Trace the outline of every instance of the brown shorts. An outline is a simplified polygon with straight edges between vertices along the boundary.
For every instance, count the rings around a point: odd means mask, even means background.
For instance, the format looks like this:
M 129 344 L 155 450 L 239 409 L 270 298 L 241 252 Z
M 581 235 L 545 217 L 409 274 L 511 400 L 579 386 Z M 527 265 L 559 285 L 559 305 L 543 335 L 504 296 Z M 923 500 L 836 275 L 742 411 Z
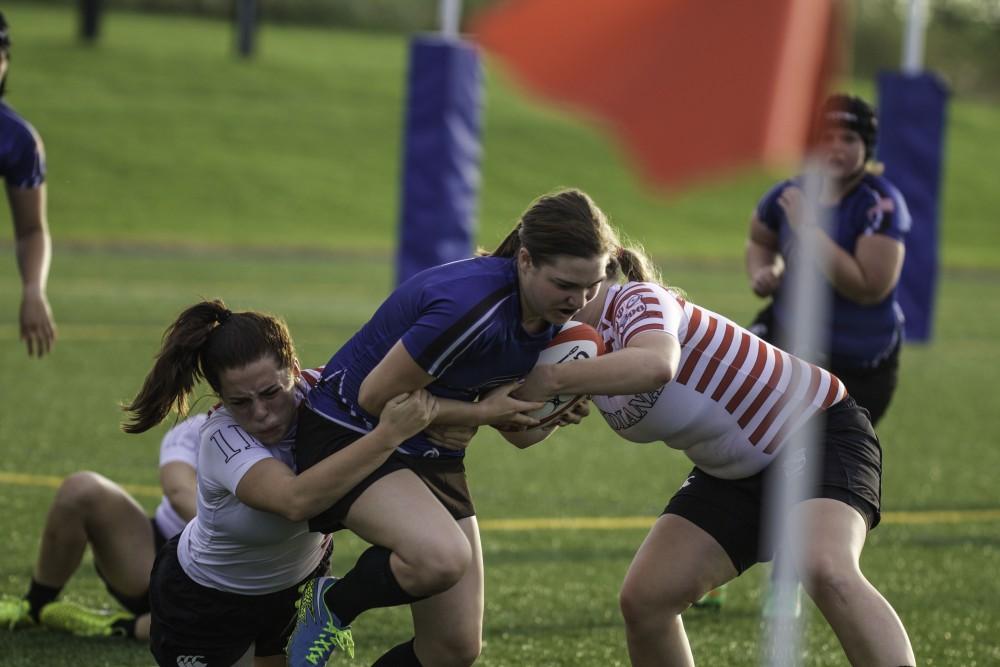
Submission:
M 366 489 L 379 479 L 397 470 L 408 469 L 415 473 L 456 520 L 476 515 L 475 509 L 467 483 L 463 458 L 428 458 L 416 457 L 394 452 L 383 464 L 354 487 L 337 502 L 309 521 L 310 531 L 330 533 L 344 528 L 342 521 L 351 506 Z M 321 460 L 349 445 L 364 435 L 333 422 L 316 413 L 303 404 L 299 411 L 296 441 L 296 464 L 299 471 L 304 471 Z

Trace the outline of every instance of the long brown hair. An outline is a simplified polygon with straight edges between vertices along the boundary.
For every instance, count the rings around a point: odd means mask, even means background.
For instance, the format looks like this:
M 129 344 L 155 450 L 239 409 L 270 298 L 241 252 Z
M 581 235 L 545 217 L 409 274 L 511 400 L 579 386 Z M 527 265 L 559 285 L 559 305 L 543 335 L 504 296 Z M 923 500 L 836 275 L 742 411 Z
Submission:
M 659 285 L 678 296 L 686 297 L 686 292 L 682 288 L 672 285 L 668 285 L 664 280 L 658 268 L 641 244 L 631 241 L 627 241 L 615 251 L 613 258 L 614 262 L 609 266 L 608 277 L 611 281 L 618 282 L 624 278 L 624 282 L 639 282 L 654 283 Z
M 563 189 L 539 197 L 525 211 L 518 222 L 492 253 L 484 253 L 496 257 L 515 257 L 522 246 L 528 251 L 534 265 L 551 263 L 560 255 L 588 258 L 606 254 L 612 255 L 619 244 L 617 234 L 604 213 L 587 194 L 577 189 Z
M 242 367 L 271 355 L 278 363 L 280 369 L 291 368 L 296 358 L 293 342 L 286 325 L 280 318 L 252 311 L 232 313 L 220 299 L 198 303 L 185 309 L 167 329 L 153 366 L 136 397 L 122 408 L 132 416 L 121 426 L 126 433 L 141 433 L 157 425 L 175 408 L 183 416 L 187 411 L 187 399 L 198 381 L 204 379 L 216 393 L 220 393 L 220 374 L 225 370 Z
M 629 282 L 645 282 L 662 284 L 662 278 L 659 271 L 640 244 L 630 243 L 618 248 L 614 255 L 618 269 L 609 276 L 615 278 L 622 276 Z

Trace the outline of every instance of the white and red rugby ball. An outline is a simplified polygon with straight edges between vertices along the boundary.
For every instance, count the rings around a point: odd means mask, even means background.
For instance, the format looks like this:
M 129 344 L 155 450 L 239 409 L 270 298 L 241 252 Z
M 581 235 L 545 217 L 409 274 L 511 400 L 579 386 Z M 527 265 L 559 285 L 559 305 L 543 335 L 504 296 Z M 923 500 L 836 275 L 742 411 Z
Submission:
M 598 331 L 587 324 L 571 320 L 565 324 L 559 332 L 548 344 L 539 355 L 536 365 L 564 363 L 581 359 L 595 358 L 604 352 L 604 343 Z M 584 399 L 584 395 L 561 394 L 550 397 L 542 408 L 525 414 L 541 421 L 537 428 L 549 424 L 556 420 L 565 412 Z

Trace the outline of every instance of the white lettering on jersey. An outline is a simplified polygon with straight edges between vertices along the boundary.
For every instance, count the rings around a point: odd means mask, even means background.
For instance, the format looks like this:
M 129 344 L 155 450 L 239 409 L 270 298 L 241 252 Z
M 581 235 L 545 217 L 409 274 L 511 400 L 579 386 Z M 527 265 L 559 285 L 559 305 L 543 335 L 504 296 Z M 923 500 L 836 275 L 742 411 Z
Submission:
M 602 415 L 611 427 L 617 431 L 625 430 L 636 424 L 643 419 L 655 405 L 663 389 L 655 391 L 636 395 L 629 399 L 628 404 L 620 409 L 609 412 L 602 411 Z

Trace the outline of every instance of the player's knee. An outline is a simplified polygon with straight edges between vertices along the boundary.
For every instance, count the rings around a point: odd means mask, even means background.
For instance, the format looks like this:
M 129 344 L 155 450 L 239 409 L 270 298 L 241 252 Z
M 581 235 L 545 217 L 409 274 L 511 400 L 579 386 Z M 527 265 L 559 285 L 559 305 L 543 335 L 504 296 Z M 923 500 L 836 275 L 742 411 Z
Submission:
M 482 644 L 480 635 L 469 634 L 464 636 L 459 635 L 437 638 L 426 643 L 421 643 L 421 660 L 427 664 L 439 665 L 443 667 L 470 667 L 480 656 Z
M 423 595 L 431 595 L 448 589 L 460 581 L 468 569 L 472 559 L 472 549 L 467 539 L 459 530 L 456 535 L 441 535 L 406 550 L 401 556 L 412 572 L 413 585 L 420 590 L 413 592 Z
M 824 603 L 841 604 L 852 596 L 851 591 L 861 581 L 862 576 L 853 563 L 847 562 L 827 556 L 817 555 L 811 555 L 803 565 L 802 578 L 803 585 L 810 596 L 821 608 Z
M 58 509 L 65 509 L 80 513 L 88 513 L 98 508 L 106 493 L 107 488 L 103 477 L 94 472 L 86 471 L 80 471 L 72 474 L 65 478 L 58 489 L 53 505 Z
M 627 625 L 634 627 L 653 621 L 657 622 L 665 616 L 678 615 L 699 597 L 694 586 L 679 585 L 656 589 L 630 579 L 623 586 L 619 595 L 619 605 L 624 619 Z

